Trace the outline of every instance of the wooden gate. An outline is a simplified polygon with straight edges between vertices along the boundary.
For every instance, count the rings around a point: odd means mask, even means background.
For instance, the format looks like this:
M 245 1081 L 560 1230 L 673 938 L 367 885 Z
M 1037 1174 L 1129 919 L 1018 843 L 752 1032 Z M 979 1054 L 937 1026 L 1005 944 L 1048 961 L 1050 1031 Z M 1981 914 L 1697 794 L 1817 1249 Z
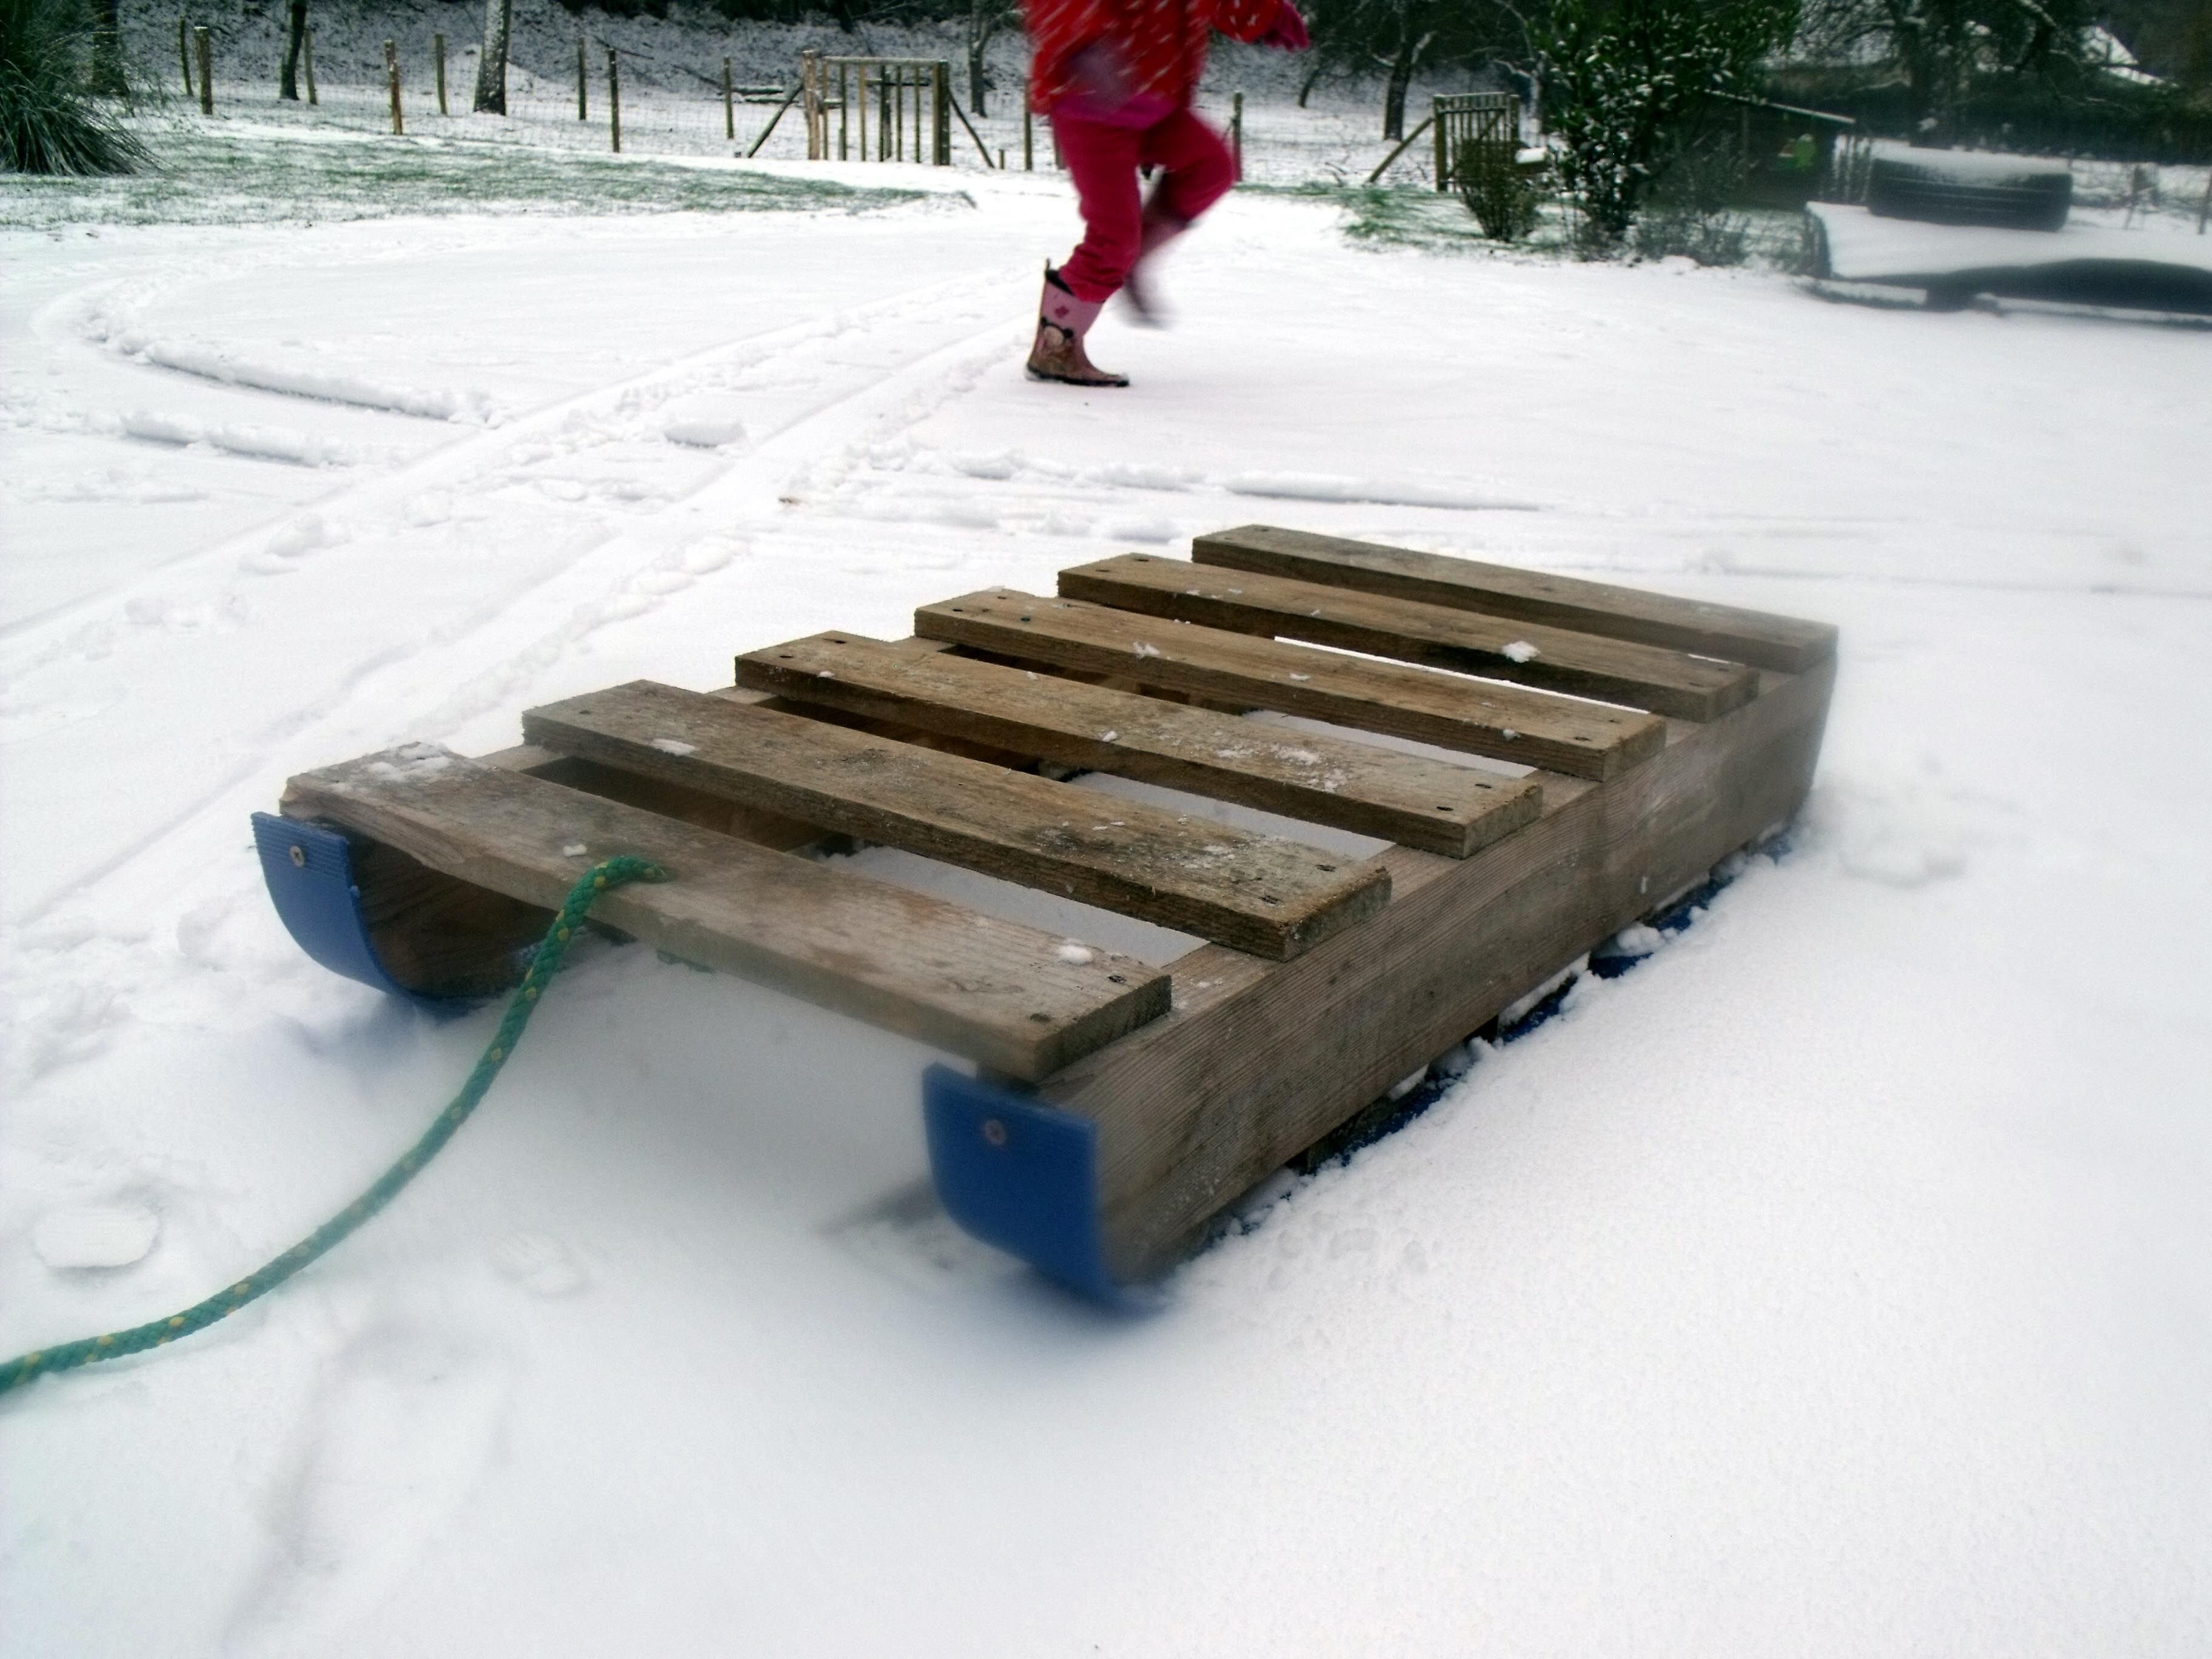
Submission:
M 1448 192 L 1456 186 L 1458 165 L 1462 146 L 1469 142 L 1507 147 L 1516 155 L 1520 146 L 1520 102 L 1515 95 L 1503 92 L 1436 96 L 1432 100 L 1436 189 Z
M 801 62 L 809 160 L 915 161 L 942 167 L 951 165 L 950 65 L 942 60 L 868 57 L 836 57 L 806 53 Z M 836 115 L 833 136 L 830 115 Z

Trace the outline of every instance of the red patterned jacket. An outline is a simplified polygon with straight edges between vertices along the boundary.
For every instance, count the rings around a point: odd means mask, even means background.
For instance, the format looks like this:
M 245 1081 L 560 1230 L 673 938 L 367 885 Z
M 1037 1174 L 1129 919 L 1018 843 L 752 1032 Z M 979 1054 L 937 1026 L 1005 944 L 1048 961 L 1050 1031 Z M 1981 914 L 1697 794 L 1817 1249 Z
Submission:
M 1188 103 L 1202 76 L 1211 34 L 1217 30 L 1241 40 L 1255 40 L 1275 25 L 1282 0 L 1022 0 L 1033 52 L 1030 90 L 1031 107 L 1042 113 L 1077 90 L 1069 60 L 1085 47 L 1102 43 L 1117 50 L 1127 70 L 1133 94 L 1179 109 Z

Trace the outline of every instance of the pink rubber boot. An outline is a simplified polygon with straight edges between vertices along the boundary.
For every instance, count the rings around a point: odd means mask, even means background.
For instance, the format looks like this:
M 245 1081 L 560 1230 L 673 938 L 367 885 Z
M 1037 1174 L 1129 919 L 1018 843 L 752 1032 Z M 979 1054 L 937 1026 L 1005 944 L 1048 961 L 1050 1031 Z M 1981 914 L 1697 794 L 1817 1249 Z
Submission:
M 1126 387 L 1129 383 L 1127 377 L 1099 369 L 1088 360 L 1083 340 L 1103 308 L 1100 302 L 1081 301 L 1048 264 L 1040 302 L 1038 326 L 1026 366 L 1027 375 L 1035 380 L 1091 387 Z

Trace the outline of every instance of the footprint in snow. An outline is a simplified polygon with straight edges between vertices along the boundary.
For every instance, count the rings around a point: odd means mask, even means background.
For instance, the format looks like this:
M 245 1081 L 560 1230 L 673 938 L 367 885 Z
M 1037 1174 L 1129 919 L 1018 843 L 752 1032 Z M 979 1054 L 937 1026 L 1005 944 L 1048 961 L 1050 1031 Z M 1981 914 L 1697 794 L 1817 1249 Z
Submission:
M 234 1620 L 226 1650 L 285 1656 L 328 1650 L 336 1635 L 391 1599 L 413 1570 L 456 1530 L 497 1449 L 513 1388 L 504 1365 L 446 1334 L 385 1327 L 359 1336 L 336 1356 L 306 1412 L 275 1507 L 273 1548 Z
M 67 1206 L 47 1212 L 33 1228 L 32 1248 L 46 1267 L 58 1272 L 119 1268 L 137 1264 L 151 1249 L 159 1233 L 159 1216 L 152 1210 L 137 1203 Z

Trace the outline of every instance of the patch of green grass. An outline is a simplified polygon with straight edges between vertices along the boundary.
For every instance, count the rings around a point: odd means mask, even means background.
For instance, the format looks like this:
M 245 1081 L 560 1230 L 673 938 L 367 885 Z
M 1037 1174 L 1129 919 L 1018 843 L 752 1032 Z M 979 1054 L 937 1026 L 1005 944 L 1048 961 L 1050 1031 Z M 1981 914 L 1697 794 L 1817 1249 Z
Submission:
M 214 126 L 173 119 L 141 127 L 154 165 L 138 176 L 94 179 L 0 175 L 0 227 L 54 230 L 67 226 L 314 222 L 410 216 L 543 213 L 569 215 L 802 210 L 866 211 L 922 199 L 927 191 L 860 187 L 722 167 L 697 167 L 466 140 L 326 132 L 308 137 L 262 129 Z
M 1433 253 L 1466 253 L 1514 259 L 1577 258 L 1574 213 L 1556 200 L 1543 203 L 1536 228 L 1526 240 L 1507 244 L 1484 236 L 1479 222 L 1457 196 L 1416 188 L 1310 184 L 1293 186 L 1240 185 L 1239 191 L 1329 202 L 1343 210 L 1342 233 L 1352 243 L 1381 248 L 1407 248 Z M 1748 261 L 1795 274 L 1807 268 L 1802 216 L 1792 210 L 1744 209 L 1731 215 L 1743 222 Z
M 1553 255 L 1566 246 L 1565 216 L 1555 204 L 1544 206 L 1537 228 L 1525 240 L 1509 245 L 1485 237 L 1479 222 L 1457 196 L 1419 188 L 1312 184 L 1295 186 L 1239 185 L 1240 191 L 1329 201 L 1343 210 L 1342 232 L 1349 241 L 1380 247 L 1401 247 L 1434 252 L 1470 252 Z

